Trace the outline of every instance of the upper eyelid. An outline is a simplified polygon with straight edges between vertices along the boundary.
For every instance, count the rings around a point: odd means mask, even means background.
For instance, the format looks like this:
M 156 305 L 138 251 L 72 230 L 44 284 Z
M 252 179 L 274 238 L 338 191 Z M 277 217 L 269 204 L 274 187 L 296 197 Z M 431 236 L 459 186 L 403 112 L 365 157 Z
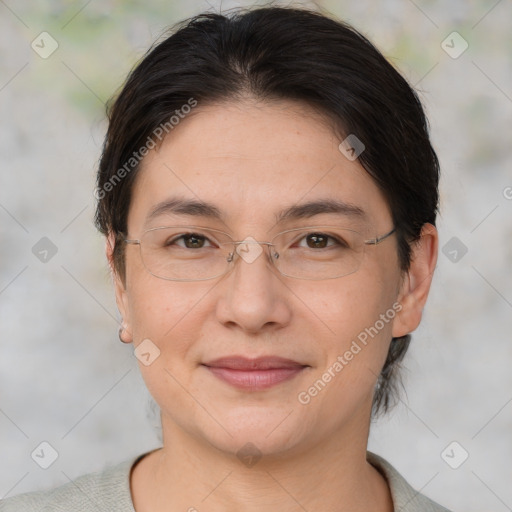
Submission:
M 305 239 L 308 234 L 318 233 L 326 235 L 327 237 L 335 242 L 335 245 L 349 245 L 346 240 L 341 237 L 337 237 L 333 234 L 325 233 L 319 230 L 315 231 L 312 226 L 308 229 L 305 229 L 303 235 L 295 239 L 294 242 L 295 243 L 299 242 Z M 287 230 L 277 234 L 269 241 L 257 241 L 261 244 L 264 244 L 272 246 L 276 246 L 273 242 L 275 238 L 282 234 L 294 230 Z M 227 242 L 220 242 L 220 245 L 230 244 L 232 243 L 237 245 L 247 243 L 245 240 L 233 240 L 229 234 L 225 233 L 231 240 Z M 193 235 L 197 233 L 191 232 L 192 233 L 184 233 L 178 234 L 171 239 L 174 244 L 176 241 L 184 239 L 184 237 L 188 235 Z M 200 232 L 198 234 L 204 238 L 210 243 L 216 244 L 216 242 L 211 240 L 208 236 L 203 236 Z M 298 232 L 302 228 L 297 228 Z
M 316 232 L 327 235 L 329 237 L 334 239 L 336 238 L 334 234 L 328 232 L 329 228 L 334 228 L 346 230 L 352 232 L 361 234 L 361 232 L 350 228 L 328 225 L 318 225 L 316 226 L 306 226 L 288 229 L 277 233 L 268 241 L 258 240 L 262 243 L 270 243 L 277 237 L 283 234 L 288 233 L 298 232 L 302 230 L 307 234 Z M 184 236 L 189 235 L 198 234 L 209 240 L 207 234 L 196 233 L 194 230 L 203 230 L 207 232 L 212 232 L 212 234 L 219 233 L 227 236 L 231 242 L 237 243 L 241 243 L 245 241 L 245 239 L 241 240 L 235 240 L 230 234 L 223 231 L 201 226 L 175 226 L 178 228 L 189 229 L 190 233 L 177 233 L 173 240 L 178 240 Z M 151 232 L 176 227 L 174 226 L 160 226 L 155 228 L 150 228 L 144 232 Z
M 295 228 L 290 228 L 279 232 L 272 236 L 277 236 L 284 233 L 303 230 L 306 231 L 310 231 L 326 229 L 340 229 L 352 232 L 360 232 L 368 230 L 366 228 L 362 230 L 349 227 L 334 225 L 327 225 L 321 224 L 317 225 L 299 226 Z M 218 229 L 201 226 L 187 225 L 182 226 L 159 226 L 145 230 L 144 233 L 173 228 L 189 229 L 192 232 L 189 234 L 194 234 L 194 229 L 202 230 L 217 233 L 225 234 L 234 240 L 233 236 L 226 232 Z M 187 234 L 186 232 L 181 234 Z

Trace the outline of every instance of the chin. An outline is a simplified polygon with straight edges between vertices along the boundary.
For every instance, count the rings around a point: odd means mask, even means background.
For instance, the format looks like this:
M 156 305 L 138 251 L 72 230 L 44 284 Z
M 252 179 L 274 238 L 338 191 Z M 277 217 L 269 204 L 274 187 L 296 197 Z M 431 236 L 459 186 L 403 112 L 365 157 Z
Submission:
M 301 444 L 306 442 L 308 427 L 308 422 L 299 416 L 297 408 L 287 407 L 270 407 L 259 404 L 254 406 L 244 406 L 232 408 L 222 414 L 218 408 L 215 417 L 224 428 L 220 427 L 212 429 L 210 421 L 200 433 L 211 445 L 224 452 L 236 454 L 239 458 L 247 452 L 266 456 L 275 455 L 280 455 L 284 452 L 291 450 Z M 310 425 L 311 431 L 315 430 L 313 425 Z

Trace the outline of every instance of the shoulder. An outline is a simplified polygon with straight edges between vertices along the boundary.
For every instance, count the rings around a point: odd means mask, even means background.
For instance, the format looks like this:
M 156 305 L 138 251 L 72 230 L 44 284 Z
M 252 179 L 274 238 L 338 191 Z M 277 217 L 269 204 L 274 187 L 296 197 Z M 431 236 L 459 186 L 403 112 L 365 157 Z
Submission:
M 385 477 L 389 485 L 394 505 L 395 511 L 406 512 L 450 512 L 448 510 L 412 488 L 396 469 L 382 457 L 367 451 L 367 458 L 368 462 L 379 470 Z
M 81 476 L 73 481 L 50 490 L 25 493 L 9 498 L 0 501 L 0 512 L 119 512 L 134 512 L 133 504 L 130 491 L 130 471 L 137 460 L 145 455 L 140 455 L 103 470 Z

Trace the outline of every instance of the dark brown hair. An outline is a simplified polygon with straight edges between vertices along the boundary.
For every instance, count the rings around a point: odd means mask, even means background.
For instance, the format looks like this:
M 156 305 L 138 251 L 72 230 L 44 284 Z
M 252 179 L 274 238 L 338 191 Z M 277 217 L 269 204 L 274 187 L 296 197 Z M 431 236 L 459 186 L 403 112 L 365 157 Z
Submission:
M 114 262 L 116 270 L 124 279 L 124 246 L 121 241 L 127 230 L 127 219 L 133 183 L 141 160 L 140 148 L 149 147 L 149 141 L 156 143 L 155 135 L 162 126 L 172 129 L 172 117 L 182 117 L 184 105 L 207 104 L 237 99 L 249 95 L 261 100 L 295 100 L 311 106 L 321 115 L 332 119 L 342 135 L 355 134 L 365 147 L 358 160 L 381 189 L 388 202 L 397 232 L 397 245 L 402 272 L 409 268 L 412 243 L 418 240 L 422 226 L 426 223 L 435 224 L 438 205 L 439 162 L 429 139 L 428 122 L 416 93 L 403 77 L 363 35 L 345 23 L 306 9 L 269 7 L 250 10 L 231 11 L 228 15 L 205 13 L 182 22 L 167 38 L 153 47 L 133 70 L 108 112 L 109 124 L 97 177 L 97 194 L 96 226 L 105 235 L 115 235 Z M 393 340 L 374 395 L 373 414 L 388 410 L 397 396 L 398 370 L 410 342 L 410 334 Z

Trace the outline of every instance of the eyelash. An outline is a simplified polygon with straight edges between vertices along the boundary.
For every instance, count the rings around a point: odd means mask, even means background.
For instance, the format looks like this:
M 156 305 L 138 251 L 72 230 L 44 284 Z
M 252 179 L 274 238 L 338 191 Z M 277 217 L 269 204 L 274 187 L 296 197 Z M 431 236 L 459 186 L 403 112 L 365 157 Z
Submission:
M 311 232 L 307 233 L 300 238 L 293 242 L 293 245 L 306 240 L 308 236 L 315 235 L 323 236 L 330 240 L 334 241 L 333 245 L 328 243 L 327 247 L 331 247 L 334 245 L 347 246 L 346 242 L 326 233 L 320 232 Z M 205 236 L 198 233 L 189 233 L 180 235 L 168 241 L 165 245 L 169 246 L 173 244 L 179 240 L 185 240 L 186 237 L 197 237 L 209 242 L 213 246 L 212 242 Z

